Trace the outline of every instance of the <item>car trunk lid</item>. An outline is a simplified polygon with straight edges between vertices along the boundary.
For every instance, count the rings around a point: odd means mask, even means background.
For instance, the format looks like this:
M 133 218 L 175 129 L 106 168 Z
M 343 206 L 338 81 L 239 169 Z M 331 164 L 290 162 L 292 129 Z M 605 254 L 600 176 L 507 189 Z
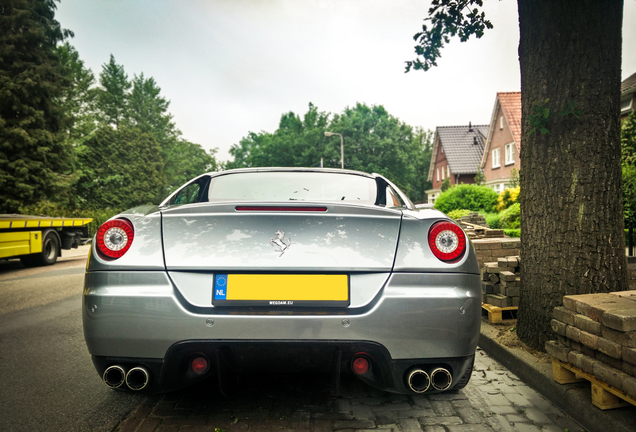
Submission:
M 167 270 L 207 270 L 226 272 L 348 272 L 390 271 L 393 265 L 402 215 L 401 210 L 346 204 L 291 204 L 253 203 L 248 204 L 204 203 L 172 207 L 162 210 L 163 226 L 163 243 Z

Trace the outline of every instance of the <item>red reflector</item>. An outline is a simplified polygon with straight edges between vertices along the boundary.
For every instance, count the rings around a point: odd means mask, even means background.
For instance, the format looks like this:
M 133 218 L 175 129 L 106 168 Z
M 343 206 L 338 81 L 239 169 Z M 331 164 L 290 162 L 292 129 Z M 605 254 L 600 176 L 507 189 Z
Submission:
M 259 211 L 282 212 L 290 211 L 307 212 L 323 212 L 327 211 L 327 207 L 306 207 L 284 206 L 238 206 L 234 208 L 237 211 Z
M 353 360 L 352 366 L 353 370 L 356 374 L 362 374 L 366 373 L 369 369 L 369 363 L 367 359 L 363 357 L 358 357 Z
M 193 371 L 197 374 L 202 374 L 206 372 L 208 368 L 208 362 L 205 358 L 201 357 L 196 357 L 198 358 L 193 359 L 191 363 L 191 367 Z

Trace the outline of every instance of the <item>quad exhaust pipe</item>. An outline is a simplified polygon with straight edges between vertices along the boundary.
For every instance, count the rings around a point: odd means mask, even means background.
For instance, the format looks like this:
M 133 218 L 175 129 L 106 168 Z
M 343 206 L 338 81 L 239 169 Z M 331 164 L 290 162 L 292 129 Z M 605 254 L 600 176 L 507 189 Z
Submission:
M 443 391 L 448 389 L 452 383 L 452 375 L 447 369 L 443 368 L 436 368 L 431 374 L 432 386 L 437 390 Z
M 447 390 L 452 384 L 452 375 L 447 369 L 439 367 L 433 370 L 430 374 L 420 368 L 413 368 L 406 373 L 406 381 L 410 390 L 416 393 L 424 393 L 432 386 L 435 390 L 442 391 Z
M 115 365 L 107 368 L 103 374 L 103 380 L 106 385 L 110 388 L 118 388 L 122 386 L 125 382 L 126 372 L 121 366 Z
M 129 389 L 137 391 L 146 388 L 149 382 L 150 376 L 149 370 L 142 366 L 134 367 L 127 371 L 122 366 L 114 365 L 109 367 L 104 371 L 103 380 L 106 385 L 111 388 L 120 388 L 125 384 Z
M 407 381 L 409 388 L 413 391 L 417 393 L 422 393 L 426 392 L 430 388 L 431 380 L 427 372 L 422 369 L 416 368 L 407 373 Z

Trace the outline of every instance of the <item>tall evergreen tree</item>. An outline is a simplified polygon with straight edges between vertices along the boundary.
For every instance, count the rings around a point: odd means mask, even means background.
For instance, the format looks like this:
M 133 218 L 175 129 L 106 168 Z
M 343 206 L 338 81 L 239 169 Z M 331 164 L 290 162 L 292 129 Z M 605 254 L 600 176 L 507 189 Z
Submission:
M 73 151 L 61 134 L 66 120 L 63 110 L 58 103 L 64 89 L 68 84 L 55 51 L 57 44 L 73 34 L 69 31 L 62 29 L 54 16 L 56 6 L 54 0 L 4 0 L 0 6 L 0 189 L 2 196 L 0 203 L 0 212 L 17 212 L 20 206 L 34 203 L 45 197 L 56 194 L 65 189 L 72 180 L 70 167 L 73 157 Z
M 57 47 L 57 54 L 64 69 L 65 75 L 71 84 L 63 91 L 60 101 L 63 109 L 69 117 L 69 121 L 66 131 L 66 138 L 76 148 L 82 141 L 96 129 L 96 100 L 97 94 L 95 86 L 95 77 L 93 73 L 80 58 L 78 51 L 69 43 L 67 42 Z
M 101 88 L 98 91 L 98 108 L 101 113 L 104 123 L 118 128 L 120 124 L 127 116 L 128 100 L 129 96 L 128 93 L 132 84 L 130 83 L 122 65 L 117 64 L 113 55 L 111 53 L 109 63 L 103 65 L 99 78 Z
M 79 157 L 84 170 L 77 184 L 78 193 L 88 206 L 99 208 L 125 208 L 152 203 L 158 203 L 162 196 L 164 181 L 162 171 L 163 164 L 158 143 L 151 134 L 145 133 L 136 128 L 122 127 L 116 130 L 110 126 L 102 126 L 85 143 L 86 148 Z
M 153 133 L 155 137 L 162 147 L 166 145 L 168 141 L 175 139 L 179 134 L 172 120 L 172 116 L 168 111 L 170 103 L 167 99 L 160 95 L 161 90 L 157 85 L 153 77 L 145 78 L 143 72 L 139 76 L 135 76 L 132 81 L 132 90 L 129 97 L 127 117 L 134 126 L 147 133 Z

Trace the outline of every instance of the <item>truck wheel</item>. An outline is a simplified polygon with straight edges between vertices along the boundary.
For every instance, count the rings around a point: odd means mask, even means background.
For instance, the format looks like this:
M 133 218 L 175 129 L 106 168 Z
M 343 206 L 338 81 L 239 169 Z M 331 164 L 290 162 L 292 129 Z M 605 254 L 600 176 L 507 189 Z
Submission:
M 56 262 L 59 255 L 59 240 L 55 231 L 53 229 L 42 233 L 43 237 L 42 242 L 42 252 L 28 255 L 21 258 L 22 264 L 29 267 L 34 266 L 45 266 L 54 264 Z

